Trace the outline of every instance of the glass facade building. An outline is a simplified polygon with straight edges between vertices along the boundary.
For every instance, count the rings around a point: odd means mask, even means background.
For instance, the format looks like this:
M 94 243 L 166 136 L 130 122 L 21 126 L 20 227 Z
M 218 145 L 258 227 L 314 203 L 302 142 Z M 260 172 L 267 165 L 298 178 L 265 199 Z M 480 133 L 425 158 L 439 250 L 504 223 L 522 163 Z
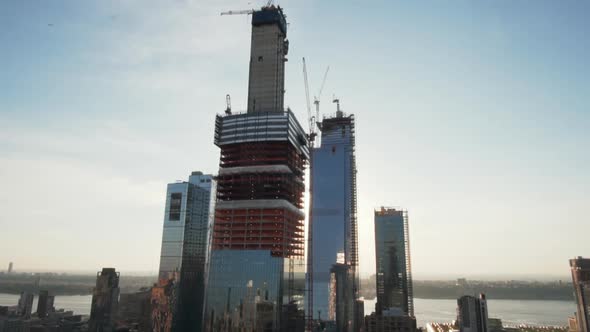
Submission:
M 333 265 L 332 264 L 330 283 L 330 296 L 328 308 L 328 320 L 335 322 L 336 331 L 356 331 L 352 325 L 354 310 L 355 300 L 352 287 L 353 283 L 350 265 L 338 263 Z
M 54 305 L 55 296 L 54 295 L 50 295 L 49 291 L 45 290 L 40 290 L 39 293 L 37 305 L 37 316 L 40 318 L 44 318 L 48 316 L 49 314 L 55 310 Z
M 462 296 L 457 301 L 458 305 L 457 310 L 457 325 L 460 331 L 461 332 L 488 332 L 488 315 L 487 302 L 484 294 L 480 294 L 479 298 L 472 296 Z
M 321 146 L 313 150 L 311 174 L 312 198 L 312 209 L 311 213 L 312 227 L 313 307 L 315 319 L 354 322 L 355 301 L 358 296 L 358 265 L 356 199 L 355 131 L 353 114 L 346 116 L 339 109 L 335 117 L 324 118 L 321 124 Z M 334 276 L 332 268 L 337 263 L 347 266 L 346 272 L 349 276 L 340 280 L 347 280 L 351 294 L 339 297 L 344 303 L 335 304 L 335 294 L 330 292 L 332 280 Z M 341 327 L 346 326 L 343 331 L 354 328 L 352 323 L 335 324 Z M 339 310 L 340 315 L 334 312 L 336 308 L 348 308 Z M 339 276 L 343 273 L 340 265 Z
M 579 257 L 570 260 L 570 264 L 575 297 L 577 306 L 577 315 L 576 315 L 578 331 L 581 332 L 590 332 L 590 259 L 586 258 Z
M 18 315 L 27 319 L 31 317 L 34 298 L 34 294 L 29 292 L 21 292 L 20 297 L 18 303 Z
M 167 188 L 166 205 L 163 232 L 158 284 L 152 291 L 152 299 L 154 306 L 152 317 L 155 331 L 201 331 L 202 326 L 203 308 L 205 289 L 206 264 L 208 251 L 209 233 L 211 211 L 213 207 L 212 199 L 215 183 L 211 175 L 205 175 L 200 172 L 193 172 L 190 176 L 188 182 L 170 183 Z
M 374 221 L 376 268 L 376 288 L 377 298 L 376 311 L 379 316 L 384 313 L 389 314 L 414 316 L 413 299 L 409 237 L 409 229 L 407 212 L 390 208 L 383 208 L 375 210 Z
M 289 294 L 289 266 L 292 260 L 295 268 L 299 269 L 303 266 L 302 262 L 296 262 L 291 258 L 274 257 L 268 250 L 212 250 L 212 262 L 209 277 L 207 308 L 208 331 L 287 331 L 287 321 L 282 319 L 282 314 L 289 302 L 293 301 L 298 308 L 302 308 L 303 294 L 301 288 L 304 284 L 304 270 L 293 271 L 296 284 L 293 294 Z

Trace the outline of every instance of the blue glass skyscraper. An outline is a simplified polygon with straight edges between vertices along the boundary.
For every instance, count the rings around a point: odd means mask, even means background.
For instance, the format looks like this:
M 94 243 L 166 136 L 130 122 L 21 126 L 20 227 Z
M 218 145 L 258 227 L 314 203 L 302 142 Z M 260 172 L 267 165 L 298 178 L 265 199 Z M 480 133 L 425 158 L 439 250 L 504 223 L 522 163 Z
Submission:
M 586 258 L 578 257 L 569 261 L 572 275 L 572 280 L 577 307 L 576 319 L 577 321 L 578 331 L 583 332 L 590 332 L 590 259 Z
M 377 298 L 376 311 L 378 315 L 414 315 L 413 304 L 413 294 L 410 253 L 408 216 L 406 211 L 383 207 L 375 211 L 374 222 L 375 236 L 376 276 L 376 288 Z
M 210 220 L 210 211 L 213 207 L 212 194 L 215 190 L 215 183 L 211 175 L 205 175 L 198 171 L 191 174 L 188 182 L 180 182 L 168 184 L 167 190 L 159 273 L 157 286 L 152 288 L 152 297 L 153 309 L 152 314 L 153 330 L 158 332 L 177 331 L 201 331 L 202 323 L 205 286 L 206 263 L 208 251 L 208 239 Z
M 346 115 L 338 109 L 336 116 L 324 118 L 321 124 L 321 146 L 313 150 L 311 182 L 312 188 L 312 209 L 311 214 L 312 224 L 313 296 L 314 319 L 336 320 L 344 330 L 354 329 L 355 301 L 358 295 L 358 259 L 357 236 L 356 197 L 355 134 L 354 115 Z M 333 266 L 338 263 L 349 267 L 345 270 L 350 274 L 349 278 L 340 278 L 340 280 L 349 280 L 350 284 L 330 288 L 330 281 L 333 277 Z M 348 301 L 339 305 L 329 305 L 330 299 L 336 299 L 335 294 L 330 294 L 330 289 L 347 289 L 352 293 L 339 297 L 341 301 Z M 336 307 L 348 309 L 344 311 L 339 310 L 340 314 L 334 311 Z

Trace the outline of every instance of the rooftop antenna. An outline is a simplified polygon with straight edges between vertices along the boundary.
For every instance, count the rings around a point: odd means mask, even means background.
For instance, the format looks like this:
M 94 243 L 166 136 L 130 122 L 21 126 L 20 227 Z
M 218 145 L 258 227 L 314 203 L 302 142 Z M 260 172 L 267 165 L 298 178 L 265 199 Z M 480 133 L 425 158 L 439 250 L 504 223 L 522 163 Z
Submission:
M 226 115 L 230 115 L 232 114 L 231 107 L 231 99 L 229 94 L 227 94 L 226 97 L 226 108 L 225 113 Z

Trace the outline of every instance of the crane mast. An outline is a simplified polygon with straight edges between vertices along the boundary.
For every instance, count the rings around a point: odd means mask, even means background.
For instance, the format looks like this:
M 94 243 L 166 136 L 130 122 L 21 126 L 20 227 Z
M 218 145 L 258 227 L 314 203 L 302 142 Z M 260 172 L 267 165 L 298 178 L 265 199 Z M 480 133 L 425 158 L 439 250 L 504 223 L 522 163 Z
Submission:
M 313 331 L 313 222 L 312 218 L 313 202 L 311 198 L 313 194 L 313 181 L 312 177 L 313 171 L 313 149 L 315 145 L 315 139 L 316 135 L 315 128 L 316 127 L 315 118 L 312 114 L 309 93 L 308 77 L 305 58 L 302 58 L 306 101 L 306 106 L 308 113 L 308 117 L 309 131 L 308 135 L 310 147 L 309 174 L 310 179 L 309 196 L 310 194 L 308 216 L 307 259 L 307 272 L 306 276 L 307 288 L 307 298 L 306 331 L 310 332 Z

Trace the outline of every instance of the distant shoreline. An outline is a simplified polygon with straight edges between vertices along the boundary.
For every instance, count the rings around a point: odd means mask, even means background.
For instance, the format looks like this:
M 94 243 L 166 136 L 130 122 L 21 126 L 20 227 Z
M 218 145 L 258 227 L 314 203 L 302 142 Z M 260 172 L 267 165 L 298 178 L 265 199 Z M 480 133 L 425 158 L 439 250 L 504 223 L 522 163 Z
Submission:
M 491 298 L 487 296 L 486 295 L 486 299 L 489 301 L 501 300 L 518 301 L 553 301 L 568 302 L 572 302 L 574 301 L 570 299 L 560 298 L 549 299 L 545 298 Z M 414 299 L 429 300 L 457 300 L 457 297 L 449 297 L 445 298 L 441 297 L 437 298 L 427 297 L 418 297 L 414 296 Z M 375 298 L 369 299 L 365 298 L 365 300 L 369 300 L 372 301 L 377 299 Z
M 574 301 L 570 299 L 558 299 L 536 298 L 488 298 L 488 301 L 502 300 L 505 301 L 550 301 L 569 302 Z M 56 297 L 67 296 L 90 296 L 93 294 L 90 292 L 86 293 L 53 293 Z M 426 300 L 456 300 L 456 298 L 436 298 L 418 297 L 414 297 L 415 299 Z M 9 292 L 0 290 L 0 294 L 10 295 L 14 295 L 16 296 L 20 295 L 20 292 Z M 371 301 L 375 301 L 375 298 L 365 298 L 365 300 Z M 127 293 L 132 293 L 132 291 L 126 292 L 121 291 L 122 294 Z
M 457 280 L 413 280 L 413 297 L 419 299 L 444 300 L 454 300 L 463 295 L 484 293 L 491 300 L 538 300 L 573 301 L 573 287 L 570 282 L 554 281 L 548 282 L 507 280 L 503 281 L 487 281 L 461 279 Z M 47 290 L 58 296 L 82 296 L 91 295 L 96 282 L 96 276 L 86 275 L 44 274 L 10 274 L 0 273 L 0 293 L 17 295 L 24 291 L 31 292 L 35 294 L 42 290 Z M 150 287 L 156 282 L 157 276 L 127 276 L 121 276 L 120 283 L 121 293 L 131 293 L 139 291 L 141 288 Z M 374 277 L 367 279 L 361 279 L 360 296 L 369 299 L 375 299 L 375 279 Z

